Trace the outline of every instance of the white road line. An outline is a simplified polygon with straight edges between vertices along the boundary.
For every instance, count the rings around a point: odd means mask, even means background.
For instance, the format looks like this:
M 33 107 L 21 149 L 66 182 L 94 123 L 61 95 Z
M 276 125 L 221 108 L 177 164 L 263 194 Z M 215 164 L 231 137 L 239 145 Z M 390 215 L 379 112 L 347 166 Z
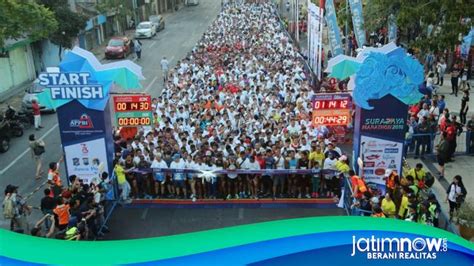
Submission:
M 147 207 L 142 214 L 141 216 L 141 220 L 145 220 L 149 209 Z
M 149 48 L 153 47 L 156 43 L 156 41 L 153 41 L 149 47 Z
M 145 92 L 149 92 L 148 91 L 152 86 L 155 82 L 157 80 L 158 76 L 155 76 L 154 78 L 148 86 L 146 87 Z
M 244 208 L 240 208 L 238 214 L 238 219 L 241 220 L 244 218 Z
M 0 175 L 2 175 L 7 171 L 16 163 L 25 155 L 29 152 L 30 152 L 30 148 L 27 148 L 26 150 L 17 157 L 8 165 L 2 170 L 0 171 Z M 46 132 L 40 139 L 41 140 L 42 140 L 48 135 L 55 129 L 58 127 L 58 124 L 56 124 Z

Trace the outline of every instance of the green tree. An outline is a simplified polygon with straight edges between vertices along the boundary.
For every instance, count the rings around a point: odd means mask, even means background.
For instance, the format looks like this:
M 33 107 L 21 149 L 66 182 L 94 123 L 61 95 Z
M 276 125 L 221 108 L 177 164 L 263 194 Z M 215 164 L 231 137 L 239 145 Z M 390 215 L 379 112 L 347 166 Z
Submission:
M 68 49 L 72 48 L 73 42 L 80 32 L 82 30 L 86 27 L 87 17 L 81 14 L 71 11 L 67 0 L 40 0 L 38 1 L 49 9 L 54 12 L 56 20 L 58 21 L 59 25 L 56 31 L 52 32 L 49 37 L 50 41 L 55 44 L 59 46 L 59 57 L 61 61 L 62 48 L 66 48 Z
M 0 0 L 0 47 L 4 47 L 6 39 L 17 39 L 25 37 L 29 38 L 32 40 L 37 40 L 48 36 L 52 32 L 53 32 L 58 28 L 58 24 L 55 18 L 54 13 L 43 6 L 31 1 L 5 0 Z
M 387 20 L 391 13 L 395 15 L 400 35 L 401 42 L 405 43 L 409 46 L 416 47 L 424 51 L 440 51 L 446 49 L 452 50 L 456 44 L 461 42 L 459 36 L 463 36 L 467 34 L 471 26 L 471 22 L 466 23 L 463 19 L 468 18 L 474 19 L 474 5 L 472 0 L 367 0 L 364 9 L 365 23 L 367 31 L 373 31 L 388 24 Z

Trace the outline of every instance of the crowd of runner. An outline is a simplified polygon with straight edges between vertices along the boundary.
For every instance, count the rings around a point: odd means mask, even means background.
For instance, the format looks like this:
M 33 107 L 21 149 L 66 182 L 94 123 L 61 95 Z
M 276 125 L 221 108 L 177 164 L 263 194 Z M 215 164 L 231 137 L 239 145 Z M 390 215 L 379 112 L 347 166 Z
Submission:
M 333 197 L 340 193 L 338 175 L 333 171 L 330 175 L 312 174 L 284 175 L 260 175 L 224 174 L 211 178 L 202 178 L 196 173 L 137 173 L 134 168 L 161 168 L 207 170 L 230 169 L 326 169 L 337 170 L 336 163 L 342 168 L 349 163 L 334 141 L 332 133 L 325 127 L 311 125 L 311 99 L 313 95 L 302 58 L 282 28 L 271 4 L 226 6 L 189 55 L 178 62 L 175 68 L 169 70 L 166 58 L 162 60 L 165 88 L 160 97 L 153 99 L 154 123 L 149 127 L 143 127 L 133 139 L 117 138 L 116 150 L 117 154 L 115 170 L 121 186 L 123 199 L 135 198 L 144 197 L 175 197 L 195 199 L 201 198 L 316 197 L 324 196 Z

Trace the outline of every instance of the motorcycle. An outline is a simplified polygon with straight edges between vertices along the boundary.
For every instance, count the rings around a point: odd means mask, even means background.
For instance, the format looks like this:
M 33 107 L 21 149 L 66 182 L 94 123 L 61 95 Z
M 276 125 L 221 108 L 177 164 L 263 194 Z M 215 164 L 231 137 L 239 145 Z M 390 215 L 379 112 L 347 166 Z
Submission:
M 8 104 L 5 114 L 6 119 L 10 121 L 17 121 L 22 125 L 24 129 L 29 129 L 34 123 L 34 117 L 32 111 L 22 112 L 17 112 L 14 108 L 9 105 Z

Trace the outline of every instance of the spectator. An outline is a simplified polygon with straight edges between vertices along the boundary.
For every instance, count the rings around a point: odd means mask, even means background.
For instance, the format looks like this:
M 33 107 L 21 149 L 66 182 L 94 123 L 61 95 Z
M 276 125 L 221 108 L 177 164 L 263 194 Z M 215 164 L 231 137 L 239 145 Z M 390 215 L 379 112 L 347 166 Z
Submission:
M 460 119 L 460 123 L 464 125 L 466 124 L 466 117 L 469 110 L 469 103 L 468 105 L 469 99 L 469 92 L 470 91 L 466 90 L 463 92 L 463 96 L 461 102 Z
M 53 235 L 55 231 L 55 219 L 54 215 L 50 214 L 47 214 L 37 222 L 34 227 L 31 231 L 31 235 L 34 236 L 40 237 L 51 238 Z M 50 226 L 46 226 L 46 230 L 48 230 L 48 232 L 44 235 L 43 236 L 42 228 L 42 224 L 45 223 L 46 225 L 46 221 L 49 221 Z
M 36 140 L 35 134 L 31 134 L 29 137 L 29 146 L 31 151 L 31 155 L 34 160 L 36 164 L 36 168 L 35 177 L 36 180 L 40 179 L 41 177 L 44 173 L 42 170 L 42 155 L 45 151 L 45 143 L 41 140 Z
M 468 132 L 468 148 L 469 148 L 468 152 L 470 153 L 474 153 L 474 115 L 472 115 L 470 120 L 467 123 L 466 128 Z
M 447 136 L 446 132 L 442 132 L 440 135 L 440 139 L 438 144 L 436 148 L 437 148 L 437 161 L 440 168 L 439 172 L 440 174 L 440 179 L 444 178 L 445 170 L 445 164 L 447 160 L 448 150 L 449 147 L 445 137 Z
M 40 206 L 41 210 L 44 215 L 53 214 L 53 211 L 56 207 L 56 202 L 54 198 L 52 197 L 51 196 L 51 192 L 49 188 L 46 188 L 44 191 L 44 196 L 41 200 L 41 202 Z M 47 230 L 49 229 L 50 225 L 50 223 L 48 219 L 44 219 L 44 223 Z
M 455 95 L 457 98 L 458 91 L 458 87 L 460 72 L 460 68 L 459 70 L 458 64 L 454 64 L 453 68 L 451 72 L 451 81 L 452 91 L 451 95 Z
M 450 221 L 452 221 L 455 210 L 457 212 L 462 203 L 463 203 L 467 193 L 467 191 L 462 181 L 462 177 L 460 175 L 456 175 L 453 179 L 453 180 L 449 186 L 447 192 L 447 197 L 446 202 L 450 203 L 449 204 L 449 207 Z
M 37 99 L 32 99 L 31 104 L 32 102 L 32 110 L 34 118 L 34 124 L 35 128 L 37 131 L 44 127 L 41 126 L 41 116 L 40 107 L 38 103 Z
M 385 216 L 390 218 L 394 218 L 396 213 L 396 207 L 394 202 L 392 199 L 393 195 L 389 192 L 388 191 L 385 195 L 384 199 L 382 200 L 381 207 Z

